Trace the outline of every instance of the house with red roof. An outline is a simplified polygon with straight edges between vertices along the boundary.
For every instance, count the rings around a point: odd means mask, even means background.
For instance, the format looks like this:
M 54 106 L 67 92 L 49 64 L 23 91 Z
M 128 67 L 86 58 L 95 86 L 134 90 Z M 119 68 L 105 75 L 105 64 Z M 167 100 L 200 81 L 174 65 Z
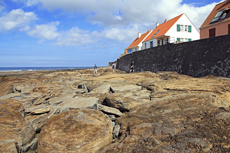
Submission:
M 173 43 L 178 42 L 176 43 L 185 42 L 196 40 L 198 40 L 200 37 L 199 31 L 196 28 L 186 15 L 187 14 L 182 14 L 180 15 L 167 21 L 166 19 L 165 22 L 161 24 L 159 24 L 157 23 L 156 27 L 145 39 L 142 43 L 142 49 L 147 49 L 153 47 L 169 44 L 167 43 Z
M 137 51 L 142 50 L 142 43 L 149 35 L 152 31 L 153 30 L 149 31 L 145 32 L 147 33 L 141 34 L 139 31 L 138 36 L 129 46 L 129 48 L 128 46 L 125 50 L 126 55 L 127 53 L 131 53 Z
M 200 28 L 200 39 L 208 38 L 218 36 L 230 34 L 230 0 L 227 0 L 216 5 L 203 23 Z

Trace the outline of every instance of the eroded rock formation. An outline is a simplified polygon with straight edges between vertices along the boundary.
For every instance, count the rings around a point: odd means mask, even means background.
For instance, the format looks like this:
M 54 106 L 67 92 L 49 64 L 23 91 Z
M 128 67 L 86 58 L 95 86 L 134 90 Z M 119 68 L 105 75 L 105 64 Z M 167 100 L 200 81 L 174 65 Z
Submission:
M 93 75 L 93 69 L 81 70 L 43 71 L 29 72 L 0 72 L 0 152 L 13 152 L 17 153 L 24 152 L 36 153 L 55 152 L 93 152 L 97 153 L 106 152 L 195 152 L 230 152 L 229 140 L 230 136 L 230 111 L 229 107 L 230 101 L 230 79 L 211 75 L 200 78 L 195 78 L 173 72 L 160 72 L 154 73 L 148 72 L 132 73 L 128 73 L 117 70 L 113 75 L 111 68 L 98 68 L 98 75 Z

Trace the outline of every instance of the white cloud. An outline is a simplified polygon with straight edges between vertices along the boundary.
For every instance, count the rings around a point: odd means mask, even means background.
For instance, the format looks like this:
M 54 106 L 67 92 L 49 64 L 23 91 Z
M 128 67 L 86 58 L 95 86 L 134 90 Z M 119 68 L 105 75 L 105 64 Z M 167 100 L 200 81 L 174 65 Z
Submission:
M 137 36 L 137 32 L 139 28 L 136 24 L 135 26 L 131 26 L 127 28 L 121 28 L 123 29 L 117 28 L 111 28 L 100 31 L 92 31 L 94 32 L 86 31 L 82 30 L 77 27 L 75 27 L 66 32 L 62 32 L 56 40 L 56 43 L 53 45 L 62 46 L 74 46 L 81 45 L 94 44 L 98 42 L 100 40 L 105 39 L 113 41 L 120 43 L 124 43 L 133 39 L 133 38 Z
M 113 40 L 120 42 L 123 42 L 124 43 L 133 39 L 137 37 L 138 32 L 140 29 L 141 28 L 137 25 L 135 25 L 131 26 L 122 28 L 115 28 L 107 29 L 102 32 L 103 33 L 103 37 L 108 39 Z
M 205 19 L 212 9 L 216 3 L 213 3 L 205 6 L 199 7 L 196 6 L 196 3 L 188 4 L 182 4 L 183 0 L 173 0 L 175 1 L 167 0 L 144 0 L 140 1 L 126 0 L 80 0 L 64 0 L 66 1 L 60 0 L 26 0 L 27 6 L 35 5 L 39 3 L 42 4 L 43 8 L 47 9 L 51 11 L 55 9 L 61 9 L 67 12 L 83 12 L 88 13 L 88 20 L 93 23 L 98 23 L 104 27 L 123 27 L 129 25 L 129 23 L 136 24 L 143 26 L 151 26 L 149 25 L 155 26 L 155 22 L 162 22 L 166 19 L 170 19 L 183 13 L 187 14 L 187 15 L 195 25 L 198 28 Z M 20 1 L 26 1 L 22 0 Z
M 31 29 L 30 26 L 29 27 L 28 25 L 24 27 L 19 30 L 20 31 L 29 31 Z
M 4 7 L 0 5 L 0 12 L 2 12 L 2 10 L 6 9 Z
M 27 33 L 29 36 L 33 36 L 38 38 L 41 39 L 39 42 L 42 42 L 46 40 L 51 40 L 56 38 L 60 35 L 59 34 L 57 31 L 57 27 L 59 24 L 58 20 L 57 22 L 53 22 L 46 24 L 36 25 L 27 32 Z
M 96 42 L 98 37 L 97 37 L 95 32 L 90 33 L 89 31 L 85 31 L 81 30 L 77 27 L 75 27 L 66 32 L 64 32 L 58 37 L 60 38 L 57 38 L 55 45 L 60 46 L 70 46 L 83 45 L 87 44 L 94 43 Z
M 34 20 L 37 20 L 37 15 L 32 12 L 25 12 L 21 9 L 15 9 L 17 10 L 13 10 L 4 16 L 0 18 L 0 31 L 10 30 L 16 28 L 18 28 L 24 26 Z
M 3 0 L 0 0 L 0 12 L 1 12 L 5 9 L 4 5 L 5 7 L 5 4 Z
M 58 32 L 56 24 L 48 24 L 49 26 L 44 25 L 36 26 L 27 33 L 30 35 L 35 36 L 43 40 L 48 40 L 55 39 L 56 42 L 55 45 L 63 46 L 84 45 L 84 44 L 96 42 L 101 39 L 108 39 L 113 41 L 124 42 L 130 42 L 134 40 L 138 32 L 145 32 L 148 30 L 154 30 L 156 22 L 162 23 L 166 19 L 170 19 L 175 17 L 183 13 L 185 13 L 198 29 L 203 22 L 216 4 L 217 3 L 212 3 L 204 6 L 196 5 L 199 3 L 183 4 L 183 0 L 173 0 L 175 1 L 167 0 L 143 0 L 141 1 L 125 0 L 64 0 L 13 0 L 24 2 L 28 6 L 40 4 L 43 8 L 51 11 L 56 9 L 60 9 L 66 12 L 80 12 L 86 14 L 86 19 L 92 24 L 97 24 L 101 25 L 105 29 L 99 32 L 95 31 L 94 32 L 86 31 L 80 29 L 76 27 L 71 28 L 68 32 Z

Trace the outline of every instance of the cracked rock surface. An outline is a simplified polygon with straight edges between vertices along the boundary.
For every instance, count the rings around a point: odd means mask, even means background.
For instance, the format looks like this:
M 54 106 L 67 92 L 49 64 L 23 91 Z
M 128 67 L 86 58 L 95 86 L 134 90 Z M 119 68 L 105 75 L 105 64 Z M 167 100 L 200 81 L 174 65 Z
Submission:
M 98 74 L 93 76 L 93 69 L 77 70 L 40 71 L 16 72 L 0 72 L 0 152 L 13 152 L 17 153 L 26 152 L 31 153 L 66 152 L 125 153 L 136 152 L 145 153 L 160 152 L 164 153 L 173 152 L 214 152 L 230 152 L 230 79 L 211 75 L 200 78 L 195 78 L 173 72 L 161 72 L 153 73 L 149 72 L 129 73 L 117 70 L 113 75 L 111 68 L 105 67 L 103 68 L 98 68 Z

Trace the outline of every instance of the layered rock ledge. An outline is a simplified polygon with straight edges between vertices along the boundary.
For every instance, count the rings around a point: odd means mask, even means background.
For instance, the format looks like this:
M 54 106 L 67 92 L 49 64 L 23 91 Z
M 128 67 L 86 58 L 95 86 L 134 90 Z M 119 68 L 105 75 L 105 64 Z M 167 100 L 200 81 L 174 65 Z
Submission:
M 230 101 L 230 79 L 211 75 L 200 78 L 195 78 L 173 72 L 161 72 L 153 73 L 149 72 L 129 73 L 117 70 L 113 75 L 111 68 L 98 68 L 98 75 L 93 75 L 93 69 L 79 70 L 45 71 L 25 72 L 0 72 L 0 152 L 5 153 L 11 152 L 16 153 L 77 152 L 95 153 L 120 152 L 118 153 L 141 152 L 149 153 L 156 152 L 195 152 L 230 152 L 230 111 L 229 107 Z

